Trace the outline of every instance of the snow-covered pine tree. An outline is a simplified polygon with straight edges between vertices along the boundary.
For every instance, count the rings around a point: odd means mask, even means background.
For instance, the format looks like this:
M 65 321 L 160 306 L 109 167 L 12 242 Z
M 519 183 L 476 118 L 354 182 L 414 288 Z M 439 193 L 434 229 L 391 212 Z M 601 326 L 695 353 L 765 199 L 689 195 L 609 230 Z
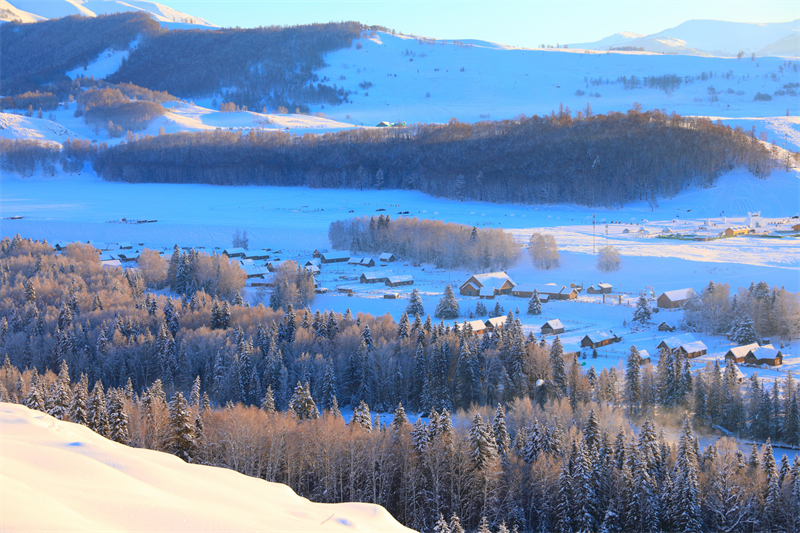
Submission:
M 24 405 L 30 409 L 37 410 L 45 412 L 46 408 L 44 397 L 42 393 L 38 373 L 34 372 L 32 375 L 28 391 L 23 400 Z
M 527 314 L 532 315 L 542 315 L 542 304 L 538 294 L 538 292 L 535 288 L 533 295 L 529 301 L 527 309 Z
M 501 404 L 498 404 L 492 426 L 493 433 L 497 449 L 499 454 L 504 457 L 510 451 L 511 441 L 506 425 L 505 418 L 505 411 Z
M 760 337 L 756 331 L 753 321 L 748 314 L 743 313 L 736 322 L 736 326 L 730 333 L 730 339 L 738 344 L 743 345 L 760 342 Z
M 350 424 L 353 427 L 357 427 L 365 430 L 371 432 L 373 428 L 369 406 L 362 400 L 353 412 L 353 417 Z
M 435 317 L 442 319 L 456 319 L 460 314 L 459 305 L 451 286 L 447 283 L 444 293 L 437 306 L 435 312 Z
M 687 416 L 684 421 L 682 435 L 678 445 L 677 456 L 673 474 L 674 484 L 675 506 L 679 513 L 673 520 L 679 531 L 690 533 L 700 533 L 702 529 L 700 506 L 699 468 L 695 445 L 695 439 L 690 420 Z
M 109 432 L 108 417 L 105 394 L 103 388 L 102 382 L 98 379 L 93 388 L 89 400 L 88 414 L 89 428 L 103 436 L 108 436 Z
M 396 430 L 402 429 L 405 425 L 409 423 L 407 416 L 401 402 L 394 412 L 394 417 L 392 423 L 392 427 Z
M 128 444 L 129 438 L 129 418 L 125 406 L 122 390 L 118 389 L 112 389 L 109 395 L 108 416 L 108 437 L 109 439 L 122 444 Z
M 552 387 L 550 387 L 551 391 L 557 399 L 567 396 L 567 377 L 563 355 L 564 355 L 563 348 L 560 338 L 556 335 L 551 347 L 549 361 L 550 362 Z
M 482 317 L 487 315 L 487 310 L 485 306 L 482 301 L 478 301 L 476 304 L 474 314 L 478 317 Z
M 410 297 L 406 312 L 409 316 L 416 315 L 420 316 L 424 315 L 424 308 L 418 289 L 414 288 Z
M 632 321 L 635 321 L 643 324 L 649 321 L 651 317 L 652 313 L 650 306 L 644 294 L 641 294 L 637 302 L 636 310 L 635 310 Z
M 455 512 L 454 512 L 451 517 L 449 525 L 450 533 L 465 533 L 465 532 L 462 526 L 459 518 Z
M 298 381 L 288 407 L 292 412 L 298 421 L 310 420 L 319 418 L 319 411 L 311 395 L 308 381 L 303 385 Z
M 170 453 L 177 456 L 186 462 L 192 462 L 196 452 L 194 425 L 192 420 L 190 408 L 182 393 L 178 391 L 173 396 L 172 400 L 169 405 L 169 429 L 168 448 Z
M 497 458 L 498 454 L 497 447 L 489 425 L 484 423 L 479 413 L 476 413 L 472 420 L 469 432 L 469 438 L 471 450 L 471 457 L 474 464 L 478 470 L 482 470 L 491 464 L 492 461 Z
M 451 533 L 449 526 L 442 513 L 439 513 L 439 516 L 435 524 L 434 523 L 433 533 Z
M 332 361 L 329 361 L 326 367 L 325 373 L 323 378 L 322 393 L 321 401 L 320 402 L 323 409 L 329 409 L 332 404 L 334 398 L 338 396 L 338 393 L 336 385 L 336 378 L 333 366 Z
M 268 386 L 260 407 L 268 414 L 273 414 L 276 412 L 275 403 L 273 392 L 271 385 Z
M 69 415 L 70 421 L 83 425 L 88 425 L 88 404 L 89 400 L 88 383 L 88 378 L 83 373 L 74 391 Z

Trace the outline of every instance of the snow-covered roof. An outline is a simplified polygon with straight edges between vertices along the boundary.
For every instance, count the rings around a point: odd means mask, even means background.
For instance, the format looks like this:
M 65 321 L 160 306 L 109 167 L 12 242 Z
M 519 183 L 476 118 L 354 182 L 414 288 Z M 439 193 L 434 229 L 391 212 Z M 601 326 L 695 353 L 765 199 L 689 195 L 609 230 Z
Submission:
M 469 325 L 472 330 L 475 331 L 481 331 L 485 329 L 486 329 L 486 324 L 481 320 L 473 320 L 471 321 L 465 322 L 465 325 Z
M 388 278 L 388 281 L 392 283 L 399 283 L 404 282 L 413 281 L 413 276 L 411 275 L 395 275 L 397 276 L 392 276 Z
M 248 250 L 244 252 L 244 257 L 246 258 L 261 257 L 268 256 L 270 251 L 271 250 L 263 249 L 260 249 L 256 250 Z
M 602 282 L 597 285 L 601 288 L 613 288 L 613 286 L 611 284 Z
M 617 338 L 615 337 L 617 336 L 610 332 L 604 331 L 596 331 L 585 335 L 585 338 L 589 338 L 590 342 L 596 343 L 600 341 Z
M 491 287 L 480 287 L 479 290 L 479 295 L 482 296 L 493 296 L 494 294 L 494 289 Z
M 366 272 L 361 275 L 365 278 L 369 280 L 384 279 L 388 279 L 393 275 L 392 271 L 375 271 L 373 272 Z
M 533 292 L 535 289 L 537 293 L 557 294 L 567 290 L 566 286 L 560 285 L 560 286 L 553 283 L 546 284 L 523 284 L 515 285 L 513 289 L 514 292 Z
M 321 253 L 321 258 L 327 261 L 341 259 L 350 259 L 350 252 L 345 251 L 343 252 L 325 252 Z
M 761 346 L 751 351 L 756 359 L 774 359 L 780 352 L 780 350 L 772 347 Z
M 729 349 L 727 353 L 731 353 L 734 357 L 739 358 L 744 358 L 747 354 L 747 353 L 751 351 L 759 348 L 759 343 L 752 343 L 745 345 L 739 346 Z
M 223 249 L 223 253 L 229 256 L 236 255 L 243 255 L 247 253 L 247 252 L 248 251 L 243 248 L 239 247 L 234 247 L 230 248 Z
M 474 275 L 470 278 L 475 280 L 483 287 L 495 289 L 500 289 L 508 280 L 513 286 L 515 282 L 504 272 L 493 272 L 489 273 Z
M 682 301 L 690 299 L 695 294 L 693 288 L 689 288 L 685 289 L 681 289 L 677 290 L 667 291 L 663 293 L 670 301 L 674 302 L 678 301 Z
M 663 339 L 659 344 L 659 347 L 662 343 L 671 350 L 673 350 L 684 344 L 688 344 L 694 342 L 694 338 L 690 335 L 681 335 L 679 336 L 674 336 Z
M 553 319 L 553 320 L 546 321 L 544 325 L 549 327 L 554 330 L 561 329 L 565 328 L 559 319 Z
M 640 358 L 644 359 L 645 358 L 649 358 L 651 357 L 648 351 L 646 350 L 638 350 Z
M 381 253 L 379 257 L 380 260 L 383 261 L 387 261 L 394 257 L 394 254 L 390 253 Z
M 687 353 L 693 353 L 705 350 L 707 350 L 707 346 L 701 341 L 695 341 L 691 342 L 683 343 L 678 347 L 682 349 Z
M 496 317 L 490 318 L 485 321 L 486 327 L 490 326 L 495 328 L 504 326 L 507 320 L 508 316 L 500 316 Z
M 105 268 L 110 268 L 121 267 L 121 263 L 120 260 L 116 259 L 109 259 L 107 260 L 101 260 L 101 266 Z

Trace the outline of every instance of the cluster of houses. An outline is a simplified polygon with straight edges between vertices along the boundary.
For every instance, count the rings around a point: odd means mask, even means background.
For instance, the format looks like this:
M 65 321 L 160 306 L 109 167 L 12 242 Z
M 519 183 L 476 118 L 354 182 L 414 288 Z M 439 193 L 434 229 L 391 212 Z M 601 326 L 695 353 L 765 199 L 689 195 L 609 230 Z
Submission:
M 750 365 L 757 365 L 780 366 L 783 362 L 783 355 L 780 349 L 776 349 L 770 344 L 760 345 L 757 343 L 750 344 L 732 348 L 725 353 L 725 360 L 734 363 L 742 363 Z
M 543 284 L 517 284 L 504 272 L 492 272 L 483 274 L 474 274 L 459 287 L 459 293 L 464 296 L 471 296 L 483 299 L 493 299 L 498 295 L 510 295 L 523 298 L 531 298 L 536 290 L 542 302 L 552 300 L 565 300 L 576 299 L 580 291 L 579 287 L 572 287 L 560 286 L 553 283 Z M 608 285 L 608 293 L 611 289 L 610 285 Z

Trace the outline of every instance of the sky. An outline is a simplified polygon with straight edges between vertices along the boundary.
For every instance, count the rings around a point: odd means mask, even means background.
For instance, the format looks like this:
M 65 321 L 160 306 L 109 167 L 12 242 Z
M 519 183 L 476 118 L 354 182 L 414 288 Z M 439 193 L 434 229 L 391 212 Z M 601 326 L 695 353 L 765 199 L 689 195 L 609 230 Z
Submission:
M 673 27 L 692 19 L 709 19 L 742 22 L 785 22 L 800 19 L 800 3 L 796 0 L 610 0 L 346 0 L 157 0 L 162 4 L 205 19 L 214 24 L 227 27 L 250 27 L 274 25 L 289 25 L 354 20 L 371 25 L 380 25 L 404 33 L 444 39 L 477 39 L 524 47 L 595 41 L 621 31 L 650 34 Z

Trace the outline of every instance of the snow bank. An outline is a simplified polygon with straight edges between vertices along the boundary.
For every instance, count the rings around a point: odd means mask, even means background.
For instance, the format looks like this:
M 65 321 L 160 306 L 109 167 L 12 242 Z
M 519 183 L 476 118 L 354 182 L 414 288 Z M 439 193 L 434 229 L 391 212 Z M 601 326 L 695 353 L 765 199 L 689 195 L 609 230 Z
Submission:
M 170 454 L 132 448 L 111 442 L 82 426 L 60 421 L 20 405 L 1 403 L 0 411 L 0 530 L 7 531 L 275 531 L 412 531 L 398 524 L 384 508 L 369 504 L 316 504 L 298 496 L 286 486 L 249 477 L 221 468 L 187 464 Z

